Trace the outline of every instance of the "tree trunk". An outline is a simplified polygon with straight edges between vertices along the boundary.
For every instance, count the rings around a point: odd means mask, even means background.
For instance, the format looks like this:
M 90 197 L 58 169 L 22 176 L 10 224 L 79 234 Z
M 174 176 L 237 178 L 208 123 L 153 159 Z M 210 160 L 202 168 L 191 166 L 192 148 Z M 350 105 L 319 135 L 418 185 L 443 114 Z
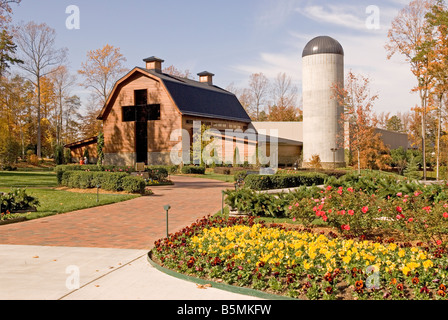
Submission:
M 42 148 L 41 139 L 41 99 L 40 80 L 40 75 L 38 75 L 37 78 L 37 96 L 38 100 L 37 107 L 37 157 L 40 158 L 42 157 L 41 146 Z
M 426 181 L 427 179 L 426 160 L 426 100 L 423 95 L 422 93 L 421 95 L 422 109 L 422 147 L 423 167 L 423 180 Z
M 438 112 L 438 124 L 437 143 L 437 156 L 436 154 L 437 160 L 436 158 L 437 163 L 437 167 L 436 172 L 437 170 L 436 180 L 439 181 L 440 175 L 440 148 L 441 128 L 441 110 L 443 103 L 443 94 L 441 94 L 439 98 L 439 103 L 440 101 Z
M 358 174 L 361 175 L 360 159 L 360 151 L 359 148 L 357 152 L 358 162 Z

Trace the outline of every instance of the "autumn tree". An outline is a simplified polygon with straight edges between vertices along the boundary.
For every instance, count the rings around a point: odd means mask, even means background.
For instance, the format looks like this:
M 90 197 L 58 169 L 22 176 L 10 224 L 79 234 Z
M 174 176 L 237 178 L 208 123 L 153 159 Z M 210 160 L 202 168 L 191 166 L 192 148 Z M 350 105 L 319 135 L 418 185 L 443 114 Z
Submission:
M 381 169 L 387 161 L 384 158 L 385 148 L 381 141 L 380 135 L 375 132 L 375 119 L 373 116 L 373 103 L 378 99 L 378 95 L 372 95 L 370 91 L 370 79 L 364 76 L 355 74 L 350 70 L 346 76 L 345 87 L 341 87 L 337 85 L 333 86 L 334 94 L 334 98 L 344 107 L 344 111 L 341 121 L 348 124 L 349 130 L 349 134 L 350 150 L 354 150 L 357 155 L 357 163 L 359 174 L 361 173 L 361 167 L 370 168 L 374 165 Z
M 253 107 L 253 97 L 252 93 L 249 88 L 239 88 L 234 85 L 234 83 L 230 83 L 226 88 L 226 90 L 232 93 L 236 96 L 240 103 L 243 107 L 246 112 L 253 121 L 257 120 L 257 116 L 256 111 Z
M 425 31 L 427 35 L 425 43 L 421 46 L 420 55 L 427 55 L 430 59 L 428 67 L 426 71 L 433 80 L 434 84 L 434 88 L 433 93 L 436 99 L 437 123 L 436 154 L 436 179 L 439 180 L 439 173 L 441 148 L 442 120 L 442 112 L 444 97 L 448 90 L 448 12 L 444 1 L 438 0 L 426 16 L 427 24 Z
M 32 105 L 33 95 L 34 94 L 32 84 L 16 74 L 14 77 L 2 77 L 0 81 L 0 148 L 3 155 L 8 154 L 3 159 L 9 159 L 5 162 L 15 161 L 14 156 L 17 157 L 20 153 L 23 158 L 25 155 L 25 147 L 30 141 L 28 131 L 30 123 L 28 116 L 29 108 Z M 16 153 L 9 153 L 14 149 Z M 11 148 L 11 146 L 17 146 L 16 148 Z
M 78 73 L 83 76 L 85 80 L 82 85 L 87 89 L 91 89 L 95 96 L 99 101 L 101 107 L 104 105 L 116 82 L 120 78 L 129 70 L 123 66 L 127 60 L 121 53 L 119 48 L 107 44 L 103 47 L 96 50 L 87 51 L 87 61 L 82 63 L 81 68 Z
M 166 67 L 163 69 L 163 73 L 164 73 L 177 77 L 189 79 L 194 79 L 193 75 L 192 74 L 189 69 L 183 70 L 181 70 L 177 68 L 173 65 Z
M 30 80 L 36 88 L 37 96 L 37 156 L 42 157 L 42 139 L 41 116 L 41 82 L 42 78 L 54 71 L 56 67 L 61 65 L 66 59 L 67 53 L 67 49 L 55 49 L 56 31 L 44 23 L 40 24 L 33 22 L 28 23 L 19 25 L 15 33 L 16 38 L 19 51 L 19 57 L 24 63 L 18 65 L 30 75 Z
M 10 26 L 12 9 L 10 5 L 12 2 L 17 4 L 21 2 L 21 0 L 0 0 L 0 78 L 4 73 L 11 65 L 23 63 L 24 62 L 19 59 L 15 57 L 17 46 L 13 40 L 13 36 L 11 33 Z
M 427 71 L 430 62 L 428 54 L 428 46 L 425 45 L 428 35 L 428 23 L 426 19 L 427 14 L 435 4 L 435 0 L 414 0 L 407 6 L 400 11 L 398 15 L 392 22 L 391 27 L 388 33 L 388 41 L 385 47 L 388 53 L 388 59 L 390 59 L 396 54 L 401 54 L 410 65 L 411 71 L 416 78 L 417 83 L 413 90 L 419 93 L 421 104 L 420 106 L 422 115 L 422 143 L 423 163 L 426 163 L 426 115 L 428 111 L 428 100 L 432 77 Z M 426 180 L 426 165 L 423 165 L 424 170 L 423 179 Z

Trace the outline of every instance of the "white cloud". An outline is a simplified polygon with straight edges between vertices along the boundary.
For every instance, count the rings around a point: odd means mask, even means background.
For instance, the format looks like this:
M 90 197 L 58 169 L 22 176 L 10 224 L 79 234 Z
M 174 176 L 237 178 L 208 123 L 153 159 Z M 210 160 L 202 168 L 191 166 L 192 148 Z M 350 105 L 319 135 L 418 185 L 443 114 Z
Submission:
M 306 17 L 320 23 L 328 23 L 359 30 L 366 29 L 365 24 L 366 19 L 365 10 L 361 11 L 359 6 L 355 7 L 351 6 L 339 6 L 329 5 L 325 8 L 322 6 L 309 6 L 302 8 L 297 8 L 296 11 L 300 13 Z

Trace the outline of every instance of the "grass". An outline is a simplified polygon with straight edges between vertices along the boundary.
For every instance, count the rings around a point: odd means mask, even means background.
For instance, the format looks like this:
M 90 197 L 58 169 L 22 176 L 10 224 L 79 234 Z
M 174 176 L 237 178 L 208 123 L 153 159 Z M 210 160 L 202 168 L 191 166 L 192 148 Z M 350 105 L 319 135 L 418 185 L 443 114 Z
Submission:
M 138 197 L 141 195 L 123 194 L 100 194 L 98 203 L 96 193 L 78 193 L 54 189 L 57 187 L 56 175 L 52 172 L 20 172 L 22 171 L 6 172 L 2 171 L 0 174 L 0 192 L 10 192 L 11 188 L 26 188 L 28 194 L 38 199 L 40 203 L 38 211 L 27 215 L 27 219 L 33 219 L 85 209 L 130 200 Z
M 42 187 L 49 188 L 56 187 L 57 183 L 56 174 L 53 172 L 36 172 L 6 171 L 0 171 L 0 188 L 8 187 L 7 188 L 13 187 L 20 188 L 37 188 L 35 187 L 44 188 Z
M 27 189 L 27 193 L 32 196 L 37 198 L 39 200 L 40 204 L 37 209 L 39 211 L 26 215 L 28 220 L 64 213 L 115 203 L 130 200 L 139 197 L 140 195 L 107 194 L 99 194 L 99 202 L 97 202 L 97 195 L 94 193 L 76 193 L 52 189 L 44 189 L 34 188 L 32 189 Z M 0 192 L 8 192 L 10 189 L 0 189 Z
M 233 175 L 229 175 L 217 174 L 213 172 L 207 172 L 203 175 L 197 174 L 192 174 L 188 175 L 189 177 L 200 178 L 206 179 L 217 180 L 225 182 L 233 183 L 234 181 L 234 177 Z

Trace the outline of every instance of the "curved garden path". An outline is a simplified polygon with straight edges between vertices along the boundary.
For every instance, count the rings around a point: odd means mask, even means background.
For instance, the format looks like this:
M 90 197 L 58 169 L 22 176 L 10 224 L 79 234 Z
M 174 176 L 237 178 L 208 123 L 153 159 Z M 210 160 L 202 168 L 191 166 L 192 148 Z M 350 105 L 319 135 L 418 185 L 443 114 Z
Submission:
M 163 207 L 168 204 L 172 206 L 169 212 L 169 232 L 175 232 L 203 217 L 218 212 L 221 208 L 222 190 L 233 187 L 232 184 L 219 181 L 181 176 L 175 176 L 171 178 L 176 185 L 156 187 L 152 189 L 155 195 L 147 197 L 141 197 L 130 201 L 43 218 L 15 224 L 0 226 L 0 244 L 11 245 L 24 245 L 70 247 L 78 247 L 128 249 L 151 249 L 155 241 L 166 235 L 166 214 Z

